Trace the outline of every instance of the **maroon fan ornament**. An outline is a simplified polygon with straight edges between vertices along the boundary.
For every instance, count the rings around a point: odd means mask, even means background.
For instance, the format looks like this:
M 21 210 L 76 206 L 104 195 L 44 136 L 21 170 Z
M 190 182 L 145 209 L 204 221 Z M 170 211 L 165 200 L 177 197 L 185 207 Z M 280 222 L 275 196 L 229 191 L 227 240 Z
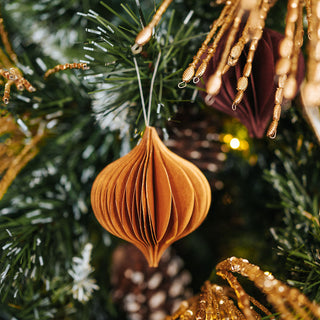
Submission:
M 277 90 L 276 79 L 276 63 L 279 58 L 279 46 L 284 36 L 275 31 L 268 29 L 264 29 L 263 34 L 256 49 L 255 55 L 252 64 L 252 70 L 244 86 L 246 90 L 242 90 L 240 79 L 244 81 L 243 73 L 247 62 L 249 47 L 245 47 L 236 65 L 230 68 L 222 77 L 222 83 L 220 91 L 215 97 L 207 97 L 207 94 L 203 92 L 202 94 L 207 104 L 212 107 L 236 118 L 247 127 L 250 136 L 260 138 L 264 136 L 267 127 L 273 114 Z M 203 77 L 203 83 L 199 82 L 200 87 L 206 85 L 210 77 L 215 71 L 219 63 L 224 50 L 227 37 L 223 37 L 217 48 L 214 56 L 209 62 Z M 304 62 L 302 54 L 300 54 L 296 76 L 298 89 L 304 77 Z

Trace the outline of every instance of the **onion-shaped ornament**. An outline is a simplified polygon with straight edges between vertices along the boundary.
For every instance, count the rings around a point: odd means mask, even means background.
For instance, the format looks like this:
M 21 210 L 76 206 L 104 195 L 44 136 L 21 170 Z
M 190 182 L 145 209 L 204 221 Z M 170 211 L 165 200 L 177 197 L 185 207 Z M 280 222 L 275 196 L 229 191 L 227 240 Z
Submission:
M 91 193 L 91 201 L 93 210 L 98 221 L 107 231 L 116 236 L 134 244 L 143 253 L 151 267 L 157 267 L 162 254 L 172 243 L 194 231 L 204 220 L 208 212 L 211 201 L 211 192 L 209 184 L 202 172 L 193 164 L 171 152 L 162 142 L 154 128 L 147 126 L 140 143 L 128 154 L 105 167 L 97 177 L 93 185 Z

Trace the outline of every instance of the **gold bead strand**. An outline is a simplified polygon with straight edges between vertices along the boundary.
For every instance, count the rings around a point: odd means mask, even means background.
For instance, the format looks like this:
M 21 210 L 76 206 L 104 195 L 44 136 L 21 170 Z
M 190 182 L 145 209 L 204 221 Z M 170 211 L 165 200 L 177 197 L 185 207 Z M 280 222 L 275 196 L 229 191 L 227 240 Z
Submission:
M 208 45 L 211 40 L 223 22 L 224 18 L 226 15 L 232 2 L 230 1 L 223 9 L 219 17 L 216 21 L 213 22 L 211 29 L 205 40 L 201 46 L 197 53 L 194 57 L 192 63 L 190 63 L 188 67 L 184 72 L 182 76 L 182 82 L 179 83 L 178 87 L 181 88 L 185 87 L 188 82 L 190 82 L 193 77 L 194 77 L 195 69 L 200 61 L 203 54 L 204 54 L 208 47 Z
M 271 7 L 268 0 L 264 0 L 261 6 L 261 8 L 257 8 L 257 10 L 252 10 L 249 19 L 247 23 L 248 27 L 248 32 L 252 34 L 250 35 L 251 41 L 247 58 L 245 66 L 243 72 L 242 77 L 239 78 L 237 84 L 237 93 L 233 101 L 232 110 L 235 111 L 237 107 L 241 102 L 243 98 L 245 90 L 247 89 L 248 83 L 248 78 L 250 77 L 252 70 L 252 65 L 256 50 L 263 33 L 263 29 L 265 25 L 265 20 L 269 11 Z
M 241 37 L 238 42 L 231 50 L 228 60 L 228 62 L 223 71 L 223 75 L 224 74 L 229 70 L 229 68 L 236 65 L 245 45 L 250 41 L 249 30 L 256 22 L 257 10 L 250 10 L 250 12 L 249 17 L 245 26 L 242 33 Z M 263 21 L 266 19 L 267 13 L 272 6 L 274 4 L 268 3 L 271 1 L 267 1 L 264 5 L 266 6 L 269 8 L 268 9 L 264 11 L 264 6 L 258 11 L 259 18 Z M 251 23 L 253 19 L 254 23 Z M 260 28 L 263 29 L 263 27 Z
M 225 48 L 223 52 L 218 66 L 215 73 L 210 77 L 207 83 L 206 87 L 208 95 L 207 94 L 206 100 L 207 102 L 219 93 L 222 83 L 222 72 L 226 64 L 230 51 L 232 45 L 239 28 L 243 14 L 244 14 L 245 10 L 240 6 L 237 13 L 230 31 L 226 42 Z
M 288 77 L 286 81 L 284 86 L 284 90 L 283 94 L 285 99 L 292 100 L 297 92 L 297 82 L 296 78 L 298 67 L 300 52 L 301 47 L 303 43 L 303 37 L 304 33 L 303 26 L 303 4 L 302 0 L 300 0 L 299 4 L 298 17 L 296 27 L 296 31 L 293 46 L 293 50 L 291 62 L 291 69 Z
M 299 0 L 288 0 L 285 34 L 284 39 L 280 42 L 279 49 L 280 58 L 276 64 L 276 75 L 279 76 L 277 89 L 275 95 L 275 104 L 273 114 L 273 119 L 267 131 L 267 137 L 274 139 L 276 138 L 278 125 L 280 119 L 281 111 L 281 106 L 283 101 L 284 89 L 287 81 L 288 75 L 292 67 L 292 58 L 294 51 L 294 44 L 297 31 L 296 25 L 299 15 Z
M 249 27 L 250 23 L 249 23 L 252 13 L 251 11 L 247 22 L 244 28 L 241 36 L 237 43 L 233 46 L 230 52 L 227 63 L 222 73 L 223 74 L 224 74 L 228 71 L 230 67 L 232 67 L 236 65 L 242 52 L 243 52 L 244 47 L 249 41 L 250 40 L 248 32 Z
M 259 6 L 260 0 L 241 0 L 241 4 L 234 21 L 233 25 L 229 34 L 223 54 L 215 74 L 210 77 L 207 83 L 207 90 L 208 94 L 206 98 L 207 105 L 211 103 L 213 98 L 219 91 L 221 87 L 222 81 L 222 73 L 225 68 L 226 64 L 230 51 L 230 50 L 235 38 L 235 36 L 238 31 L 244 12 L 249 10 L 250 11 L 255 9 Z
M 291 68 L 292 61 L 291 58 L 293 54 L 294 48 L 294 42 L 296 31 L 296 23 L 298 19 L 299 13 L 299 0 L 291 0 L 288 2 L 287 15 L 286 22 L 285 35 L 284 39 L 280 42 L 279 50 L 280 58 L 276 65 L 276 75 L 280 76 L 283 75 L 288 74 Z
M 139 32 L 135 40 L 135 44 L 131 48 L 133 53 L 136 54 L 140 53 L 142 51 L 142 47 L 151 39 L 152 35 L 153 29 L 159 22 L 162 16 L 169 6 L 173 0 L 163 0 L 162 4 L 160 6 L 154 15 L 150 23 Z
M 216 22 L 217 23 L 217 27 L 216 29 L 220 27 L 220 29 L 212 44 L 208 49 L 208 45 L 207 47 L 207 53 L 208 53 L 204 60 L 205 60 L 205 63 L 202 62 L 196 73 L 195 78 L 194 76 L 193 81 L 194 83 L 198 83 L 206 71 L 208 64 L 209 60 L 212 58 L 215 53 L 218 44 L 221 38 L 231 23 L 233 19 L 236 6 L 237 6 L 236 1 L 227 1 L 226 5 L 223 11 Z M 201 59 L 201 54 L 200 57 Z
M 230 26 L 234 18 L 236 10 L 238 7 L 241 0 L 234 0 L 231 5 L 230 9 L 216 37 L 215 38 L 213 43 L 209 46 L 207 51 L 207 55 L 203 61 L 196 72 L 195 78 L 201 78 L 205 72 L 207 68 L 209 62 L 214 55 L 221 39 L 225 32 Z M 229 39 L 230 34 L 227 38 Z
M 302 89 L 302 93 L 306 107 L 320 107 L 320 82 L 319 78 L 320 60 L 320 7 L 320 1 L 307 1 L 306 4 L 307 10 L 307 14 L 309 14 L 308 29 L 309 40 L 308 51 L 307 78 L 307 82 Z
M 308 24 L 308 29 L 307 29 L 309 41 L 311 39 L 313 31 L 312 13 L 311 4 L 311 0 L 303 0 L 305 1 L 306 13 L 307 20 Z
M 276 103 L 273 110 L 273 119 L 268 129 L 267 133 L 267 137 L 273 139 L 276 137 L 278 124 L 280 120 L 282 108 L 281 109 L 281 104 L 278 104 Z M 278 97 L 281 96 L 283 88 L 280 87 L 280 84 L 277 90 L 276 95 L 277 97 L 277 91 L 278 93 Z M 282 78 L 286 78 L 286 76 L 281 76 Z
M 239 2 L 239 0 L 233 0 L 233 2 L 231 1 L 227 1 L 228 10 L 227 11 L 226 15 L 223 20 L 222 18 L 221 26 L 213 42 L 207 49 L 207 53 L 206 57 L 202 60 L 201 64 L 198 68 L 195 75 L 194 82 L 195 83 L 199 82 L 200 79 L 206 71 L 209 62 L 214 55 L 216 51 L 218 44 L 221 39 L 223 35 L 230 25 L 234 17 L 235 10 Z

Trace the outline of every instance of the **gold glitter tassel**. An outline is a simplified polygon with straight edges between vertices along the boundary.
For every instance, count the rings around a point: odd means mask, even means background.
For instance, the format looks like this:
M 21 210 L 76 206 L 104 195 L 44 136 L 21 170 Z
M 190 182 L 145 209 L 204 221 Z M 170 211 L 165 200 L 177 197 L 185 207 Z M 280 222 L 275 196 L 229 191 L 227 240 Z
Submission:
M 1 16 L 1 10 L 0 12 L 0 36 L 5 49 L 5 50 L 9 56 L 12 61 L 12 62 L 17 63 L 18 61 L 17 56 L 13 50 L 11 46 L 10 42 L 8 38 L 8 35 L 4 27 L 4 21 L 2 17 Z
M 223 277 L 229 282 L 230 286 L 234 288 L 236 293 L 237 292 L 238 281 L 230 272 L 236 272 L 250 279 L 260 290 L 266 294 L 268 300 L 281 315 L 282 318 L 288 320 L 293 320 L 298 318 L 306 320 L 319 319 L 320 317 L 320 306 L 309 301 L 306 296 L 302 294 L 299 290 L 288 286 L 276 279 L 271 273 L 262 271 L 259 267 L 254 265 L 243 259 L 232 257 L 218 264 L 216 268 L 217 274 Z M 238 299 L 238 304 L 244 313 L 249 315 L 249 311 L 244 311 L 248 305 L 247 297 L 239 292 L 237 295 Z
M 23 134 L 13 118 L 9 115 L 4 117 L 0 117 L 0 136 L 5 135 L 10 135 L 5 141 L 0 144 L 0 173 L 1 177 L 0 182 L 0 201 L 9 187 L 18 174 L 26 164 L 36 156 L 39 150 L 38 145 L 40 141 L 44 138 L 46 133 L 43 125 L 40 120 L 35 129 L 36 131 L 34 135 L 30 138 L 26 139 L 26 136 Z
M 223 261 L 216 266 L 217 274 L 227 280 L 232 290 L 237 295 L 235 299 L 230 289 L 212 284 L 208 281 L 202 286 L 200 295 L 182 302 L 179 309 L 172 315 L 166 317 L 166 320 L 212 320 L 216 319 L 243 320 L 253 320 L 262 319 L 261 312 L 265 314 L 270 319 L 276 320 L 271 312 L 259 302 L 247 294 L 236 278 L 232 273 L 236 272 L 250 279 L 266 295 L 269 302 L 280 315 L 281 319 L 291 320 L 298 319 L 311 320 L 320 318 L 320 307 L 314 303 L 310 302 L 299 290 L 289 287 L 273 277 L 269 272 L 264 272 L 257 266 L 250 263 L 244 259 L 233 257 Z M 234 305 L 233 300 L 237 301 L 238 307 Z

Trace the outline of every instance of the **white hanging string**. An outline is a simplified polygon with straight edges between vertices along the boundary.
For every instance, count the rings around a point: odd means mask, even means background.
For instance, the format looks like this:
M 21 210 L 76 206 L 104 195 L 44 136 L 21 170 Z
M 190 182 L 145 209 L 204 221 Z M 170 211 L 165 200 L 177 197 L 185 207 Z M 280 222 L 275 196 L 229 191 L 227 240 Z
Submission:
M 150 120 L 151 111 L 152 99 L 153 88 L 154 86 L 156 75 L 160 62 L 161 54 L 161 50 L 158 55 L 153 74 L 151 82 L 149 95 L 148 110 L 148 115 L 147 115 L 142 86 L 139 69 L 135 55 L 133 58 L 137 75 L 138 84 L 140 93 L 141 101 L 143 112 L 146 127 L 147 126 L 149 126 Z
M 141 101 L 143 112 L 145 123 L 146 126 L 148 126 L 147 116 L 146 111 L 145 103 L 144 99 L 142 86 L 141 81 L 139 70 L 139 68 L 136 59 L 134 55 L 133 60 L 134 62 L 137 75 L 138 82 L 140 93 Z
M 148 126 L 150 122 L 151 105 L 152 103 L 152 96 L 154 84 L 157 71 L 160 61 L 161 55 L 161 51 L 159 51 L 159 52 L 155 66 L 154 72 L 152 78 L 151 83 L 149 96 L 148 113 L 147 122 L 148 120 Z

